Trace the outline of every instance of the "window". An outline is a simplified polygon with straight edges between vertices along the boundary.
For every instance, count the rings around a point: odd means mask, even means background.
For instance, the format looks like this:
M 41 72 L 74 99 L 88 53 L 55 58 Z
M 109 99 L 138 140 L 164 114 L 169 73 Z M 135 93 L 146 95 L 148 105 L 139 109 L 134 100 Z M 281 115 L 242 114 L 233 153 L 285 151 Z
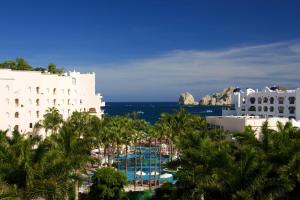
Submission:
M 32 123 L 29 123 L 29 128 L 32 128 L 33 127 Z
M 264 97 L 263 100 L 264 103 L 268 103 L 268 98 L 266 97 Z
M 64 94 L 64 89 L 61 89 L 61 93 Z
M 262 107 L 260 106 L 258 106 L 258 111 L 261 112 L 262 111 Z
M 71 103 L 70 99 L 68 99 L 68 105 L 72 104 Z
M 10 103 L 10 101 L 7 97 L 6 99 L 6 104 L 9 105 Z
M 10 118 L 10 113 L 8 112 L 6 112 L 5 116 L 6 114 L 6 118 Z
M 53 104 L 55 107 L 56 103 L 56 99 L 53 100 Z
M 9 85 L 6 85 L 5 88 L 8 93 L 10 90 L 10 89 Z
M 241 110 L 244 111 L 245 111 L 245 106 L 242 106 Z
M 260 96 L 258 99 L 258 104 L 261 104 L 262 102 L 262 98 Z
M 36 117 L 39 118 L 40 116 L 40 115 L 39 111 L 36 111 Z
M 56 88 L 54 88 L 53 91 L 53 95 L 57 94 L 56 93 Z
M 248 110 L 249 111 L 256 111 L 256 107 L 254 106 L 250 106 Z
M 288 100 L 289 100 L 289 104 L 294 104 L 295 102 L 295 97 L 289 97 Z
M 84 103 L 83 102 L 82 98 L 81 100 L 80 98 L 80 104 Z
M 30 93 L 32 92 L 32 88 L 30 87 L 28 87 L 29 94 Z
M 246 102 L 245 98 L 243 98 L 242 101 L 243 104 L 247 103 Z
M 268 111 L 268 107 L 266 106 L 264 106 L 264 112 L 267 112 Z
M 278 97 L 278 104 L 283 104 L 284 102 L 284 97 Z
M 71 94 L 71 90 L 69 88 L 68 90 L 68 94 L 70 95 Z
M 76 78 L 72 78 L 72 85 L 76 85 Z
M 271 97 L 270 100 L 270 104 L 274 104 L 274 97 Z
M 289 113 L 291 114 L 295 114 L 295 112 L 296 108 L 294 106 L 290 106 L 289 109 Z
M 50 92 L 50 89 L 48 87 L 46 90 L 47 94 L 51 93 Z
M 40 104 L 40 103 L 39 99 L 36 99 L 36 106 L 39 106 Z
M 68 117 L 70 114 L 70 109 L 68 109 Z
M 250 103 L 253 104 L 255 104 L 255 97 L 251 97 L 250 99 Z
M 279 106 L 278 109 L 279 114 L 280 113 L 284 113 L 284 107 L 283 106 Z
M 19 112 L 15 112 L 15 118 L 19 118 Z
M 40 92 L 40 88 L 38 87 L 36 87 L 36 93 L 39 94 Z
M 19 125 L 15 125 L 14 128 L 15 131 L 19 131 Z
M 270 106 L 270 112 L 274 112 L 274 107 L 272 106 Z
M 19 105 L 19 99 L 15 99 L 15 106 L 18 107 Z

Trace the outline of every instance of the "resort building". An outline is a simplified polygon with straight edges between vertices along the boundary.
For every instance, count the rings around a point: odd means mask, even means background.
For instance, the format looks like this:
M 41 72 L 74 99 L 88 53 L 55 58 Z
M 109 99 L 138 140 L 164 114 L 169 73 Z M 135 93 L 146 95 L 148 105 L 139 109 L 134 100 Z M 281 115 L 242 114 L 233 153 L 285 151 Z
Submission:
M 234 90 L 233 97 L 232 95 L 234 109 L 223 110 L 222 115 L 226 116 L 230 115 L 243 116 L 258 116 L 264 118 L 276 117 L 294 119 L 299 122 L 300 118 L 300 88 L 293 90 L 283 90 L 278 87 L 266 87 L 261 91 L 250 89 L 250 88 L 243 91 L 238 88 Z
M 257 116 L 207 116 L 206 119 L 209 126 L 209 127 L 214 128 L 219 128 L 225 131 L 234 132 L 243 132 L 246 126 L 251 126 L 251 127 L 254 132 L 257 139 L 261 139 L 262 138 L 261 131 L 262 126 L 267 120 L 268 122 L 268 128 L 273 130 L 277 130 L 277 123 L 280 122 L 283 124 L 285 124 L 290 121 L 293 125 L 297 126 L 296 122 L 292 119 L 291 121 L 287 118 L 280 118 L 276 117 L 268 118 L 261 118 Z
M 76 72 L 69 72 L 62 75 L 53 74 L 34 71 L 15 71 L 8 69 L 0 69 L 0 129 L 12 131 L 13 129 L 17 129 L 22 133 L 32 132 L 35 124 L 42 119 L 47 109 L 55 106 L 63 116 L 65 120 L 75 111 L 91 113 L 101 118 L 104 113 L 102 107 L 106 106 L 102 99 L 102 94 L 95 94 L 95 73 L 83 74 Z

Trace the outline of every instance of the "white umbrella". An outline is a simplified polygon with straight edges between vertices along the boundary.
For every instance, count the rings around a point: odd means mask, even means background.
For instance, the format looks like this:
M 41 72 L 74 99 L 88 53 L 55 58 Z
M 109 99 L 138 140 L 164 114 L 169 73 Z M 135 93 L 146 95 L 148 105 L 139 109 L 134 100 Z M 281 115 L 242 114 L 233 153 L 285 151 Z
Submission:
M 144 172 L 142 172 L 140 170 L 136 172 L 137 173 L 135 174 L 140 176 L 141 174 L 142 173 L 142 176 L 148 175 Z
M 167 173 L 163 174 L 160 176 L 160 178 L 165 179 L 170 178 L 174 175 Z
M 151 171 L 151 175 L 159 175 L 159 172 L 157 172 L 153 171 L 152 173 Z

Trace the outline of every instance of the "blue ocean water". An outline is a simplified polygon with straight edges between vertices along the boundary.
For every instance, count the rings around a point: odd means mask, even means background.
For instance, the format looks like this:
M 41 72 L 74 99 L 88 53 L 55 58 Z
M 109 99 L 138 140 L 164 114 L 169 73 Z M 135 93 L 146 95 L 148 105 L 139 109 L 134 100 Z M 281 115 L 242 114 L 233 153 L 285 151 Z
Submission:
M 151 123 L 155 123 L 159 118 L 161 114 L 165 112 L 167 113 L 171 113 L 176 110 L 180 109 L 182 107 L 186 109 L 191 113 L 202 116 L 217 116 L 222 114 L 222 106 L 204 106 L 200 105 L 196 106 L 184 106 L 180 105 L 176 102 L 107 102 L 105 109 L 105 114 L 109 116 L 121 115 L 125 115 L 133 112 L 137 112 L 140 114 L 140 118 L 144 119 Z

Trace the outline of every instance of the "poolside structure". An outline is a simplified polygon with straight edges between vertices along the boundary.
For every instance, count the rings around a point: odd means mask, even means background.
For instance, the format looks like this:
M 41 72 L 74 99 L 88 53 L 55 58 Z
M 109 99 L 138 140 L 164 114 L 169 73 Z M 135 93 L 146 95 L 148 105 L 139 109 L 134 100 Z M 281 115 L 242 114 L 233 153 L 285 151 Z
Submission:
M 234 132 L 243 132 L 246 126 L 251 126 L 252 130 L 253 130 L 256 137 L 259 141 L 262 137 L 261 133 L 261 129 L 263 125 L 267 120 L 268 124 L 268 128 L 277 131 L 277 123 L 279 122 L 283 124 L 290 122 L 294 125 L 296 125 L 294 120 L 290 120 L 287 118 L 272 117 L 270 118 L 262 118 L 258 116 L 207 116 L 206 119 L 209 126 L 209 128 L 219 128 L 225 131 Z
M 44 73 L 36 71 L 16 71 L 8 69 L 0 69 L 0 130 L 9 130 L 9 132 L 15 129 L 19 130 L 22 133 L 32 132 L 36 123 L 43 118 L 43 116 L 48 108 L 53 107 L 57 108 L 65 120 L 75 111 L 84 112 L 88 112 L 101 118 L 104 113 L 103 108 L 105 104 L 102 100 L 102 94 L 95 94 L 95 73 L 82 74 L 78 72 L 70 72 L 59 75 L 46 72 Z

